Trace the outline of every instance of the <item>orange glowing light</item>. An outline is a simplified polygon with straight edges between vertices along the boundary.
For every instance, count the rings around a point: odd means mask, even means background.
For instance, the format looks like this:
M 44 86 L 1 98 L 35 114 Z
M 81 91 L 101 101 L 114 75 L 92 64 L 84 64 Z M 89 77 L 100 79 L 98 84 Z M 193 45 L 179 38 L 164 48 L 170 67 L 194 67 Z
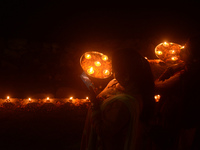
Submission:
M 157 51 L 156 54 L 158 55 L 162 55 L 163 54 L 162 51 Z
M 184 49 L 185 47 L 186 46 L 181 46 L 181 49 Z
M 170 50 L 168 51 L 172 54 L 175 54 L 175 50 Z
M 10 98 L 8 95 L 7 97 L 8 101 Z
M 174 56 L 175 57 L 171 57 L 171 60 L 174 61 L 178 60 L 178 58 Z
M 86 97 L 86 100 L 90 99 L 88 98 L 90 97 Z
M 108 61 L 108 56 L 104 55 L 102 55 L 102 60 L 106 61 L 107 59 Z
M 89 54 L 85 54 L 85 58 L 87 59 L 91 59 L 91 55 Z
M 71 100 L 74 98 L 72 97 L 68 98 Z
M 28 99 L 30 103 L 31 99 L 31 98 Z
M 109 70 L 105 70 L 103 72 L 105 75 L 109 75 L 110 74 Z
M 80 64 L 84 72 L 88 75 L 92 77 L 97 78 L 104 79 L 110 77 L 112 74 L 112 61 L 108 56 L 104 54 L 99 52 L 91 51 L 92 52 L 87 52 L 82 55 L 80 59 Z M 87 59 L 86 56 L 89 55 L 91 56 L 90 59 Z M 106 72 L 104 71 L 107 70 Z
M 155 102 L 159 102 L 159 101 L 161 97 L 160 95 L 156 95 L 154 96 Z
M 47 100 L 49 100 L 49 97 L 47 97 Z
M 169 45 L 169 43 L 165 42 L 164 41 L 163 46 L 168 47 Z M 170 44 L 171 44 L 171 43 L 170 42 Z
M 87 73 L 91 75 L 92 73 L 93 75 L 94 71 L 93 67 L 90 67 L 87 71 Z
M 158 58 L 165 62 L 175 63 L 180 60 L 180 52 L 183 46 L 180 45 L 175 43 L 170 42 L 170 43 L 165 42 L 163 43 L 158 44 L 155 48 L 155 53 Z
M 97 66 L 101 66 L 101 63 L 99 61 L 95 61 L 94 64 Z

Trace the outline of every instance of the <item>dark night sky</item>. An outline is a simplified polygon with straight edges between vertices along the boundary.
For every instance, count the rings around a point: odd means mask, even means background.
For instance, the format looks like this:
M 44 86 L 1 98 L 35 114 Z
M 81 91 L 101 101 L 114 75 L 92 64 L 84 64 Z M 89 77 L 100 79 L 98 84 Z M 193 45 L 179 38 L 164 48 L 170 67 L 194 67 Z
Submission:
M 56 55 L 47 51 L 34 52 L 32 55 L 28 48 L 24 56 L 31 58 L 37 57 L 36 61 L 44 64 L 43 71 L 42 73 L 39 68 L 31 72 L 30 69 L 36 67 L 28 60 L 21 61 L 22 56 L 16 62 L 8 57 L 0 56 L 1 60 L 5 59 L 6 62 L 17 64 L 16 75 L 12 75 L 12 69 L 3 70 L 1 66 L 1 71 L 6 73 L 1 73 L 1 85 L 0 87 L 2 91 L 0 94 L 1 97 L 4 89 L 10 90 L 12 85 L 14 91 L 20 87 L 19 93 L 26 89 L 27 84 L 34 84 L 29 90 L 37 89 L 53 85 L 55 88 L 58 84 L 52 80 L 50 85 L 47 85 L 44 81 L 43 86 L 39 85 L 36 86 L 36 81 L 28 82 L 36 76 L 47 72 L 48 68 L 56 68 L 49 71 L 48 78 L 54 78 L 52 74 L 60 71 L 59 75 L 60 76 L 68 74 L 61 68 L 60 70 L 55 66 L 56 62 L 60 62 L 60 59 L 66 55 L 69 65 L 69 61 L 72 65 L 74 60 L 70 60 L 69 54 L 76 54 L 76 57 L 80 55 L 84 49 L 97 46 L 107 49 L 113 48 L 113 42 L 115 47 L 120 46 L 121 43 L 129 41 L 135 41 L 132 39 L 154 39 L 150 41 L 156 41 L 152 44 L 159 44 L 157 42 L 163 42 L 163 40 L 167 40 L 179 42 L 181 45 L 191 35 L 199 31 L 200 22 L 199 21 L 199 9 L 198 4 L 190 1 L 177 4 L 167 1 L 165 3 L 149 4 L 139 4 L 117 3 L 110 3 L 101 1 L 101 3 L 77 2 L 70 3 L 67 1 L 54 1 L 12 0 L 2 0 L 0 3 L 0 38 L 5 39 L 4 41 L 12 39 L 25 39 L 42 43 L 57 43 L 65 47 L 65 51 L 57 52 Z M 71 85 L 74 80 L 76 80 L 73 75 L 68 75 L 69 81 L 62 82 L 63 86 Z M 4 55 L 7 51 L 4 46 L 1 50 L 1 55 Z M 46 52 L 48 54 L 45 61 L 41 59 Z M 45 62 L 47 65 L 50 61 L 55 60 L 55 64 L 50 63 L 50 66 L 45 66 Z M 11 79 L 16 82 L 15 86 L 10 83 Z M 10 85 L 5 89 L 5 84 Z M 66 47 L 69 47 L 67 51 L 66 53 Z
M 37 38 L 43 40 L 49 40 L 66 42 L 68 39 L 74 40 L 78 38 L 89 39 L 97 38 L 95 39 L 114 38 L 128 38 L 140 35 L 145 36 L 149 35 L 168 36 L 171 34 L 182 36 L 187 36 L 191 33 L 194 32 L 199 25 L 198 16 L 198 5 L 191 2 L 180 2 L 179 4 L 175 4 L 168 1 L 162 4 L 137 4 L 105 3 L 96 4 L 86 3 L 78 3 L 73 2 L 72 4 L 62 1 L 57 2 L 53 1 L 12 1 L 7 0 L 1 4 L 1 31 L 4 36 Z

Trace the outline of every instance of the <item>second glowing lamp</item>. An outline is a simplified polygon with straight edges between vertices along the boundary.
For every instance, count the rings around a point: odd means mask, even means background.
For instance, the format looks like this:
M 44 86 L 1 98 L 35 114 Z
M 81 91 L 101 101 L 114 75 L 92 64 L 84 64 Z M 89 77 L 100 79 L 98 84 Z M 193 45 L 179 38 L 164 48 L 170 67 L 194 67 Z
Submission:
M 157 57 L 165 62 L 176 62 L 180 60 L 180 53 L 181 49 L 182 49 L 185 47 L 178 44 L 170 42 L 171 43 L 165 42 L 164 43 L 160 43 L 160 44 L 156 46 L 155 51 L 155 53 Z
M 86 74 L 92 77 L 97 78 L 103 79 L 106 78 L 110 77 L 112 74 L 112 66 L 111 59 L 106 55 L 105 55 L 102 53 L 94 51 L 90 51 L 83 54 L 80 59 L 80 63 L 82 68 Z

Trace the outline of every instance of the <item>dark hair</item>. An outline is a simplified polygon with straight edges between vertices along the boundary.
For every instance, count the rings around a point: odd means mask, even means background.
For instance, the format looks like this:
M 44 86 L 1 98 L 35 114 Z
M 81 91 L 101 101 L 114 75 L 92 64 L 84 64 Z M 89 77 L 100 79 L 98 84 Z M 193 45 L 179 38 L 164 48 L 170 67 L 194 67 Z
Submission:
M 189 129 L 190 128 L 194 128 L 198 126 L 200 126 L 200 122 L 198 118 L 198 114 L 200 113 L 199 105 L 200 106 L 199 96 L 200 88 L 199 90 L 200 80 L 200 34 L 197 34 L 192 36 L 187 40 L 186 45 L 186 47 L 190 53 L 190 60 L 191 60 L 189 64 L 187 64 L 187 69 L 183 75 L 182 73 L 181 80 L 181 85 L 182 95 L 183 101 L 182 99 L 183 106 L 183 110 L 182 121 L 181 125 L 185 128 Z
M 196 59 L 199 60 L 200 58 L 200 34 L 196 35 L 194 35 L 190 37 L 189 38 L 186 43 L 186 48 L 189 49 L 189 50 L 191 54 L 192 59 Z
M 152 74 L 150 66 L 147 60 L 135 50 L 131 48 L 126 48 L 124 49 L 120 49 L 114 52 L 112 57 L 113 71 L 116 75 L 116 79 L 120 82 L 126 75 L 126 73 L 129 77 L 129 78 L 127 82 L 130 86 L 130 84 L 137 88 L 137 89 L 142 96 L 143 100 L 143 112 L 141 116 L 142 121 L 146 121 L 153 115 L 154 109 L 154 103 L 155 105 L 154 98 L 154 85 L 153 74 Z M 122 85 L 123 87 L 123 83 L 121 83 Z

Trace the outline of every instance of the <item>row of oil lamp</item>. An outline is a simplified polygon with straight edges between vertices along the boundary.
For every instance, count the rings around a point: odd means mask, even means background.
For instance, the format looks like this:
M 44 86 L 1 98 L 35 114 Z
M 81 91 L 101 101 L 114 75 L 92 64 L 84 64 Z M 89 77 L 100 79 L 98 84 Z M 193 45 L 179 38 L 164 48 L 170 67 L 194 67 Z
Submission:
M 58 100 L 63 100 L 65 102 L 77 103 L 78 102 L 90 102 L 90 101 L 89 97 L 85 97 L 84 99 L 78 99 L 71 96 L 71 97 L 63 99 L 61 98 Z M 42 100 L 44 102 L 49 103 L 55 101 L 53 100 L 57 100 L 57 98 L 53 98 L 47 97 L 43 99 L 39 99 L 37 100 Z M 15 98 L 10 98 L 10 96 L 7 96 L 6 99 L 2 99 L 6 101 L 4 102 L 8 102 L 8 103 L 12 102 L 16 100 L 21 100 L 23 99 Z M 30 103 L 32 102 L 35 102 L 35 99 L 33 99 L 29 97 L 30 98 L 24 99 L 22 100 L 26 100 L 25 101 Z
M 75 103 L 79 101 L 80 102 L 80 100 L 82 101 L 81 102 L 90 102 L 90 101 L 89 97 L 86 97 L 85 99 L 77 99 L 76 97 L 76 99 L 72 97 L 68 97 L 70 98 L 65 99 L 67 103 L 68 102 Z M 155 102 L 159 102 L 159 101 L 161 97 L 159 94 L 154 96 Z M 46 97 L 45 99 L 42 99 L 48 103 L 52 102 L 52 101 L 56 99 L 50 99 L 50 97 Z M 8 97 L 4 100 L 7 102 L 11 102 L 13 100 L 11 99 L 16 99 L 14 98 L 10 98 L 10 96 L 6 96 Z M 29 97 L 30 98 L 26 99 L 29 103 L 34 102 L 32 101 L 34 100 Z

